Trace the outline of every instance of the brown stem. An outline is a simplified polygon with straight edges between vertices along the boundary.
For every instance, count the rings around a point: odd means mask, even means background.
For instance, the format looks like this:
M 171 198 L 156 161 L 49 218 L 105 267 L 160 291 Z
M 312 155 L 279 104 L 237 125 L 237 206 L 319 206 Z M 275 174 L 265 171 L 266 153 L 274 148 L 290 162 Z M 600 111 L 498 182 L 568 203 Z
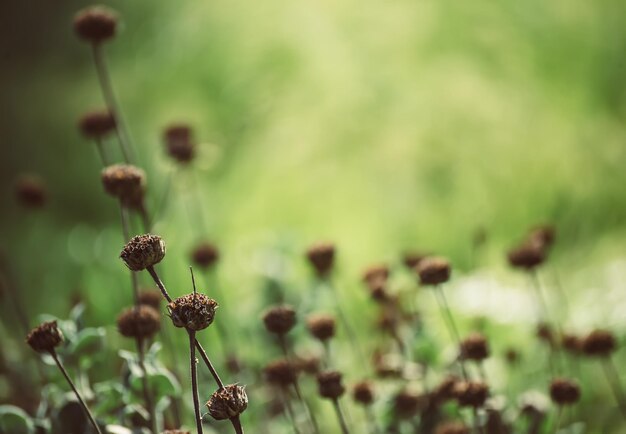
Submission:
M 59 358 L 54 349 L 49 352 L 52 357 L 76 396 L 85 413 L 98 434 L 103 434 L 99 427 L 92 414 L 70 377 Z
M 343 434 L 349 434 L 349 432 L 341 407 L 340 407 L 338 399 L 333 399 L 333 405 L 335 409 L 336 414 L 340 424 L 341 428 Z
M 195 352 L 196 347 L 197 343 L 195 337 L 195 331 L 187 329 L 189 337 L 190 351 L 190 370 L 192 385 L 192 394 L 197 430 L 197 434 L 203 434 L 202 417 L 200 413 L 200 408 L 198 395 L 197 372 L 196 366 L 197 362 Z
M 241 424 L 239 416 L 235 416 L 235 417 L 230 419 L 236 434 L 244 434 L 244 431 Z

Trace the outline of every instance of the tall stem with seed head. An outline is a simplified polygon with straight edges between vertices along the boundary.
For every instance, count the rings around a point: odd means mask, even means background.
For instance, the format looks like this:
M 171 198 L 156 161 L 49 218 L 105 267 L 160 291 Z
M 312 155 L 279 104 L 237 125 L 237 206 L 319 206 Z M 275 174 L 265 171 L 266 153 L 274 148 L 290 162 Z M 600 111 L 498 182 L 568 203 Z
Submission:
M 339 421 L 342 432 L 342 434 L 349 434 L 349 432 L 343 412 L 339 404 L 339 403 L 338 399 L 333 399 L 333 404 L 337 417 Z
M 197 372 L 196 366 L 197 362 L 195 353 L 196 345 L 195 336 L 195 332 L 188 329 L 187 331 L 189 336 L 190 352 L 190 366 L 192 386 L 192 393 L 194 408 L 197 430 L 197 434 L 203 434 L 202 419 L 200 412 L 200 408 L 198 395 Z

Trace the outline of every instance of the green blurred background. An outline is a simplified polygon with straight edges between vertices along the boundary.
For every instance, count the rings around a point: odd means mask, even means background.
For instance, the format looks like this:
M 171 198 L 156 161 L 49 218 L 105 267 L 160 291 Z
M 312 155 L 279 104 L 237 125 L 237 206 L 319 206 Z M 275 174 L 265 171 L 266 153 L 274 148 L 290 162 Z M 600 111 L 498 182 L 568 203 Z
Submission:
M 196 0 L 183 2 L 106 2 L 123 18 L 119 35 L 106 46 L 112 78 L 142 166 L 149 176 L 148 209 L 156 211 L 169 177 L 173 177 L 170 201 L 154 227 L 167 241 L 169 255 L 162 266 L 175 296 L 189 291 L 188 251 L 196 240 L 206 237 L 218 243 L 223 257 L 220 268 L 227 301 L 256 320 L 263 306 L 257 294 L 264 275 L 286 282 L 296 300 L 308 273 L 301 254 L 311 242 L 326 238 L 338 244 L 341 276 L 354 311 L 366 304 L 357 281 L 364 266 L 377 261 L 395 262 L 405 248 L 434 252 L 450 257 L 460 276 L 478 266 L 479 272 L 517 286 L 524 281 L 506 270 L 504 251 L 522 238 L 529 226 L 547 221 L 558 227 L 558 241 L 553 261 L 568 292 L 579 298 L 577 316 L 568 320 L 573 326 L 604 325 L 622 333 L 626 326 L 626 100 L 626 3 L 619 0 L 487 1 L 289 1 Z M 70 24 L 74 13 L 88 2 L 32 0 L 0 3 L 0 108 L 1 239 L 3 260 L 20 290 L 30 317 L 43 312 L 66 316 L 74 294 L 83 294 L 94 324 L 112 324 L 111 317 L 131 301 L 127 274 L 117 256 L 123 243 L 116 203 L 102 192 L 96 148 L 79 135 L 75 122 L 85 110 L 103 105 L 88 47 L 75 38 Z M 199 156 L 190 170 L 179 170 L 166 158 L 161 137 L 162 128 L 174 121 L 190 122 L 199 143 Z M 13 194 L 14 179 L 23 171 L 42 175 L 51 197 L 45 210 L 32 213 L 16 206 Z M 488 240 L 479 255 L 472 255 L 472 237 L 483 229 Z

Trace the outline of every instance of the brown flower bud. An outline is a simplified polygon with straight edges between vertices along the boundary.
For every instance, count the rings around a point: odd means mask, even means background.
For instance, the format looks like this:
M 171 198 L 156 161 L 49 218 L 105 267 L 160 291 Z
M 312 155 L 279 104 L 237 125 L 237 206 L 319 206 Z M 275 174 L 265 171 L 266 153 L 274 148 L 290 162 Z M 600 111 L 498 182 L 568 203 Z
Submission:
M 540 225 L 532 228 L 528 236 L 528 240 L 532 243 L 537 243 L 545 249 L 551 248 L 555 241 L 556 235 L 556 228 L 552 225 L 546 224 L 544 225 Z
M 436 426 L 435 434 L 470 434 L 470 429 L 461 422 L 443 422 Z
M 160 290 L 143 290 L 139 292 L 138 299 L 138 303 L 141 305 L 146 305 L 151 307 L 158 312 L 160 309 L 161 303 L 163 299 Z
M 344 394 L 345 388 L 342 383 L 342 374 L 336 371 L 326 371 L 318 374 L 317 377 L 318 389 L 320 396 L 324 397 L 324 398 L 336 400 Z
M 294 326 L 296 322 L 296 313 L 294 308 L 288 305 L 283 305 L 270 308 L 263 314 L 263 321 L 267 330 L 271 333 L 283 335 L 289 332 Z
M 15 187 L 15 195 L 18 202 L 20 204 L 26 208 L 36 209 L 37 208 L 42 208 L 45 204 L 47 200 L 47 190 L 42 180 L 37 175 L 23 175 L 18 178 Z
M 189 125 L 180 123 L 182 124 L 173 124 L 166 128 L 164 132 L 164 139 L 167 151 L 170 156 L 181 163 L 188 163 L 193 160 L 195 153 L 195 147 L 192 136 L 192 130 Z
M 140 271 L 158 264 L 165 256 L 166 250 L 164 241 L 157 235 L 146 234 L 140 235 L 134 237 L 126 244 L 121 252 L 120 257 L 130 270 L 135 271 Z
M 572 354 L 580 354 L 582 347 L 582 339 L 574 334 L 568 333 L 564 333 L 561 337 L 561 345 L 563 349 Z
M 203 294 L 193 293 L 177 298 L 168 304 L 167 308 L 174 326 L 192 331 L 199 331 L 204 329 L 212 324 L 218 304 L 215 300 Z
M 325 314 L 311 314 L 307 319 L 307 325 L 308 329 L 313 336 L 318 339 L 322 341 L 328 340 L 334 336 L 335 332 L 335 326 L 336 324 L 335 319 L 333 316 Z
M 473 333 L 461 342 L 461 357 L 465 359 L 477 361 L 481 361 L 487 358 L 490 352 L 488 343 L 486 337 L 479 333 Z
M 424 259 L 418 264 L 417 271 L 422 285 L 437 285 L 448 281 L 450 277 L 450 271 L 451 273 L 450 265 L 447 259 L 439 257 L 429 257 Z
M 299 373 L 300 372 L 312 375 L 318 375 L 320 368 L 320 358 L 311 354 L 310 356 L 298 357 L 295 362 L 295 367 Z
M 403 262 L 406 267 L 411 270 L 415 270 L 421 261 L 427 257 L 427 255 L 423 253 L 417 252 L 405 252 L 403 256 Z
M 545 259 L 545 251 L 540 244 L 533 242 L 527 242 L 517 247 L 510 250 L 507 255 L 509 263 L 513 267 L 527 270 L 531 270 L 543 263 Z
M 212 244 L 207 242 L 202 242 L 195 247 L 192 252 L 191 256 L 193 263 L 202 269 L 208 269 L 218 261 L 219 257 L 219 252 L 216 247 Z
M 50 352 L 64 341 L 63 334 L 57 325 L 57 321 L 52 321 L 48 322 L 44 322 L 30 332 L 25 340 L 32 349 L 38 352 Z
M 222 420 L 235 418 L 245 411 L 248 405 L 248 398 L 244 387 L 235 384 L 231 384 L 214 392 L 206 404 L 209 413 L 215 420 Z
M 510 364 L 515 364 L 519 361 L 520 357 L 520 355 L 518 351 L 514 348 L 508 348 L 505 352 L 504 357 L 505 355 L 505 360 Z
M 331 272 L 333 267 L 335 254 L 335 246 L 330 243 L 318 243 L 309 248 L 306 253 L 308 259 L 319 277 L 325 277 Z
M 378 303 L 386 303 L 392 300 L 392 299 L 386 288 L 384 284 L 380 283 L 370 287 L 370 295 L 372 299 Z
M 455 389 L 456 385 L 460 380 L 458 377 L 450 375 L 450 376 L 445 377 L 433 391 L 431 396 L 438 404 L 442 404 L 456 398 L 456 394 Z
M 617 346 L 615 337 L 612 332 L 605 330 L 594 330 L 583 339 L 582 344 L 582 350 L 585 355 L 607 357 L 613 352 L 614 352 Z
M 102 6 L 92 6 L 77 13 L 74 18 L 74 29 L 77 35 L 82 39 L 95 44 L 105 41 L 113 37 L 115 33 L 118 19 L 116 13 Z
M 158 311 L 151 307 L 146 305 L 140 305 L 137 307 L 133 307 L 123 310 L 117 319 L 117 323 L 118 331 L 124 336 L 129 338 L 144 339 L 148 339 L 155 335 L 160 330 L 160 316 Z
M 286 387 L 294 383 L 297 377 L 297 372 L 294 366 L 287 359 L 280 359 L 265 365 L 264 372 L 266 378 L 269 383 L 282 387 Z
M 132 165 L 120 164 L 114 164 L 103 169 L 101 173 L 101 178 L 105 191 L 110 195 L 120 200 L 123 205 L 130 208 L 139 209 L 142 207 L 146 183 L 146 177 L 144 171 Z
M 364 271 L 362 279 L 365 284 L 370 288 L 381 285 L 383 285 L 387 282 L 390 272 L 389 267 L 384 264 L 379 264 L 375 265 L 371 265 Z
M 354 401 L 363 405 L 371 405 L 374 401 L 375 397 L 374 392 L 374 388 L 373 384 L 369 381 L 362 381 L 355 384 L 352 389 L 352 394 Z
M 552 329 L 550 325 L 546 323 L 541 323 L 537 325 L 536 336 L 542 341 L 551 346 L 555 346 L 557 342 L 556 336 Z
M 580 398 L 581 393 L 579 385 L 573 380 L 562 378 L 557 378 L 552 380 L 550 387 L 550 395 L 553 402 L 562 406 L 576 403 Z
M 114 115 L 107 109 L 104 110 L 94 110 L 83 114 L 79 121 L 79 128 L 85 137 L 96 139 L 101 139 L 116 129 L 116 121 Z
M 395 395 L 393 402 L 393 408 L 395 413 L 399 418 L 404 419 L 412 418 L 428 405 L 428 397 L 415 391 L 405 388 Z
M 476 407 L 474 408 L 482 407 L 486 401 L 489 395 L 489 388 L 485 383 L 478 381 L 460 381 L 455 384 L 454 391 L 457 401 L 461 407 Z

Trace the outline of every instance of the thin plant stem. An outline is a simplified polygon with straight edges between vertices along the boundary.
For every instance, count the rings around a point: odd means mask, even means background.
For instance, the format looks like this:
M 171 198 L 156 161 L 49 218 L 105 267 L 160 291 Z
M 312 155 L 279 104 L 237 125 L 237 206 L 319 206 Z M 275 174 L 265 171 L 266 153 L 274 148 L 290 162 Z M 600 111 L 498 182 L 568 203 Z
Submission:
M 373 434 L 379 434 L 380 432 L 376 418 L 371 406 L 372 405 L 368 405 L 364 407 L 364 411 L 366 415 L 367 424 L 369 425 L 370 429 L 369 431 Z
M 476 407 L 473 407 L 473 416 L 474 430 L 475 430 L 477 434 L 483 434 L 483 430 L 481 425 L 479 416 L 478 411 Z
M 240 420 L 239 416 L 235 416 L 235 417 L 230 419 L 236 434 L 244 434 L 244 431 L 242 426 Z
M 461 344 L 461 338 L 450 309 L 446 298 L 444 292 L 440 286 L 441 285 L 436 285 L 435 292 L 440 309 L 445 320 L 447 320 L 449 331 L 458 348 L 460 348 Z M 461 369 L 462 375 L 466 381 L 468 377 L 465 367 L 464 362 L 461 358 L 459 361 Z
M 339 403 L 338 399 L 333 399 L 333 405 L 343 434 L 349 434 L 349 432 L 345 419 L 343 412 L 339 404 Z
M 192 394 L 197 430 L 197 434 L 203 434 L 202 417 L 200 413 L 200 407 L 198 395 L 197 370 L 197 361 L 195 352 L 196 346 L 195 331 L 187 329 L 189 337 L 190 355 L 190 371 L 192 386 Z
M 133 156 L 129 136 L 116 99 L 101 44 L 95 43 L 92 47 L 93 58 L 101 89 L 107 106 L 110 112 L 114 117 L 116 125 L 116 132 L 119 140 L 122 153 L 126 163 L 132 163 L 134 159 Z
M 561 421 L 563 410 L 563 406 L 559 405 L 557 409 L 557 413 L 555 421 L 555 425 L 554 432 L 555 434 L 558 433 L 559 429 L 560 429 Z
M 290 400 L 289 396 L 286 396 L 286 391 L 282 389 L 281 393 L 283 402 L 287 411 L 289 417 L 292 423 L 294 430 L 295 434 L 300 434 L 300 432 L 298 428 L 296 419 L 294 411 L 292 406 Z
M 623 417 L 626 421 L 626 396 L 623 389 L 621 385 L 620 378 L 614 362 L 611 357 L 607 357 L 602 363 L 604 370 L 605 375 L 610 385 L 615 398 L 621 411 Z
M 95 429 L 98 434 L 103 434 L 99 427 L 92 414 L 79 392 L 74 383 L 65 369 L 57 354 L 54 349 L 49 352 L 52 357 L 68 383 L 76 396 L 78 400 L 89 420 L 92 425 Z
M 145 365 L 145 356 L 144 349 L 143 340 L 137 337 L 136 342 L 138 353 L 138 359 L 140 368 L 142 372 L 142 387 L 144 398 L 145 403 L 150 417 L 150 425 L 154 434 L 158 433 L 155 409 L 154 404 L 152 400 L 147 377 L 147 371 Z
M 481 360 L 477 364 L 480 375 L 482 381 L 485 382 L 487 381 L 487 376 L 484 364 L 485 363 Z
M 537 270 L 531 270 L 530 275 L 532 282 L 532 287 L 534 288 L 538 302 L 543 310 L 543 314 L 544 322 L 548 325 L 553 324 L 557 332 L 559 338 L 563 335 L 559 324 L 557 320 L 551 318 L 550 312 L 538 274 Z M 558 348 L 551 344 L 550 347 L 550 369 L 553 375 L 554 375 L 556 371 L 560 370 L 560 360 Z
M 95 140 L 96 146 L 101 162 L 104 167 L 108 166 L 110 164 L 104 148 L 104 144 L 102 139 L 100 138 L 96 138 Z
M 166 207 L 171 195 L 170 194 L 172 187 L 172 179 L 176 168 L 172 169 L 167 172 L 165 184 L 165 188 L 161 197 L 156 207 L 156 211 L 153 217 L 152 224 L 154 225 L 162 215 L 165 211 Z

